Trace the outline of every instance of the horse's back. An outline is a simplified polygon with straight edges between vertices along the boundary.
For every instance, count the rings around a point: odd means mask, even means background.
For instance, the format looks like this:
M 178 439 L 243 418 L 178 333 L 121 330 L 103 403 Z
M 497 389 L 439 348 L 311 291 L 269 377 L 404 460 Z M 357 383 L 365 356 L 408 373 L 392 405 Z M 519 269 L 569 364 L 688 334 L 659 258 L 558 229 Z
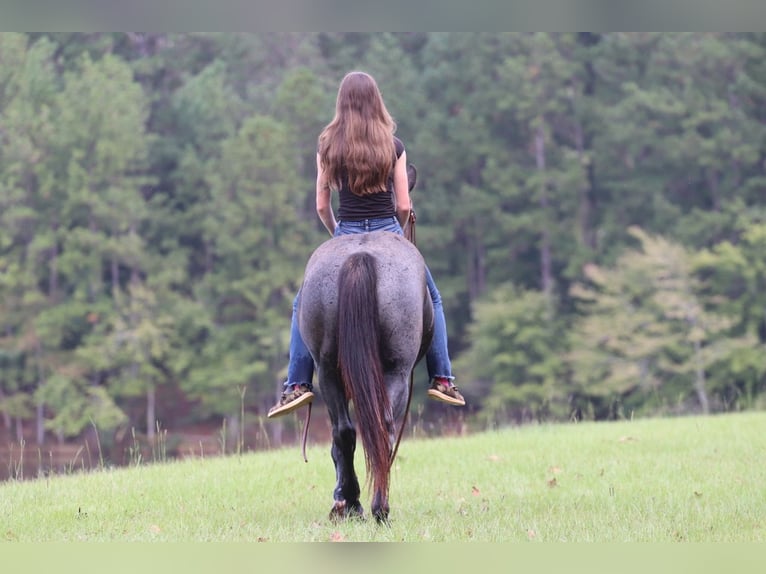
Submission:
M 318 362 L 324 357 L 332 358 L 337 349 L 336 330 L 338 291 L 338 280 L 342 266 L 352 254 L 366 253 L 374 258 L 377 278 L 376 288 L 382 340 L 388 348 L 387 355 L 408 362 L 417 360 L 423 353 L 422 339 L 430 337 L 430 325 L 432 321 L 432 308 L 426 285 L 425 263 L 418 249 L 402 236 L 386 231 L 378 231 L 368 233 L 345 235 L 328 240 L 317 248 L 307 263 L 301 294 L 299 316 L 300 330 L 305 342 Z M 414 360 L 412 356 L 413 341 L 417 341 Z

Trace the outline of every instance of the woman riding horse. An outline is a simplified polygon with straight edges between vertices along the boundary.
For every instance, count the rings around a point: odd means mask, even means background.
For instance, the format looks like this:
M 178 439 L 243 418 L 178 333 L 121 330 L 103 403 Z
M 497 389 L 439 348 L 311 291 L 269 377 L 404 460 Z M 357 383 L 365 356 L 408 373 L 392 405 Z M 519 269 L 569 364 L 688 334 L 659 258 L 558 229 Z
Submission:
M 411 208 L 407 175 L 407 158 L 403 143 L 394 135 L 396 124 L 386 108 L 376 82 L 370 75 L 362 72 L 349 72 L 342 81 L 337 95 L 335 116 L 319 136 L 317 157 L 316 206 L 319 218 L 332 236 L 363 233 L 379 230 L 389 231 L 401 235 L 410 218 Z M 427 286 L 432 301 L 434 316 L 434 336 L 426 355 L 427 369 L 431 382 L 428 392 L 429 397 L 453 405 L 462 406 L 466 403 L 454 383 L 448 349 L 446 324 L 440 295 L 429 270 L 425 267 Z M 268 418 L 284 415 L 313 400 L 313 386 L 314 360 L 301 336 L 296 315 L 300 296 L 300 291 L 294 300 L 289 355 L 288 374 L 280 400 L 268 412 Z M 331 204 L 331 192 L 334 188 L 339 193 L 339 220 L 336 221 Z

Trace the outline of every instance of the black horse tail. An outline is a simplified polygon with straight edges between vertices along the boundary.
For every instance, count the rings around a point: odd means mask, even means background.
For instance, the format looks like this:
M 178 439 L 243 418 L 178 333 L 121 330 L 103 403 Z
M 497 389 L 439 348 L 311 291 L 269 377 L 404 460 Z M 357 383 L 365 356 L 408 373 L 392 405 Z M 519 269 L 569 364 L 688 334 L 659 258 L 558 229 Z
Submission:
M 390 464 L 391 449 L 389 427 L 393 424 L 393 415 L 384 380 L 380 349 L 380 334 L 377 289 L 377 275 L 374 256 L 361 252 L 350 255 L 340 270 L 338 288 L 338 364 L 347 398 L 354 402 L 358 429 L 364 449 L 368 486 L 372 485 L 377 492 L 387 498 L 389 488 Z

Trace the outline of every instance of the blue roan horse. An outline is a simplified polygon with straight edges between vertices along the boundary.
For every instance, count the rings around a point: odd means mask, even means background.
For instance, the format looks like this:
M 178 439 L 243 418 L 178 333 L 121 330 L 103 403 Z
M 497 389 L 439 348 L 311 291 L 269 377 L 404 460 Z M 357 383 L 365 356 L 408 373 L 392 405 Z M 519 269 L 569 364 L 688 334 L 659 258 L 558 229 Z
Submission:
M 425 264 L 417 248 L 403 237 L 387 231 L 338 236 L 319 246 L 307 263 L 298 312 L 300 332 L 315 361 L 320 391 L 329 411 L 333 433 L 332 454 L 337 476 L 331 519 L 363 515 L 359 484 L 354 467 L 354 454 L 358 432 L 364 449 L 368 482 L 372 489 L 371 513 L 380 522 L 387 522 L 389 511 L 388 494 L 395 435 L 406 414 L 412 369 L 425 353 L 433 335 L 433 307 L 426 285 Z M 349 401 L 353 402 L 357 426 L 353 423 L 349 409 Z

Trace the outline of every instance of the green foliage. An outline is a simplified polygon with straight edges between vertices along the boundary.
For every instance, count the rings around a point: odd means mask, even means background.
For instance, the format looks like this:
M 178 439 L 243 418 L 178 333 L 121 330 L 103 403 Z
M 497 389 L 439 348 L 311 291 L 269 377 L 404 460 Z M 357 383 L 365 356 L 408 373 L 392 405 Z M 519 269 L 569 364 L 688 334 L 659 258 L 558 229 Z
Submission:
M 602 184 L 619 194 L 619 203 L 614 203 L 610 233 L 623 233 L 626 226 L 632 224 L 700 246 L 709 245 L 728 236 L 735 222 L 724 207 L 738 198 L 753 201 L 747 179 L 761 176 L 759 149 L 764 138 L 763 123 L 752 121 L 751 107 L 763 99 L 763 87 L 752 75 L 752 63 L 763 61 L 763 49 L 748 35 L 709 34 L 609 34 L 595 66 L 612 80 L 613 89 L 602 111 L 610 129 L 600 130 L 594 145 L 597 152 L 594 156 Z
M 498 286 L 486 299 L 475 303 L 474 321 L 469 327 L 470 346 L 455 366 L 470 383 L 464 386 L 471 397 L 480 397 L 482 416 L 489 420 L 504 420 L 509 417 L 519 421 L 542 420 L 567 414 L 566 398 L 561 383 L 564 378 L 564 367 L 561 357 L 564 340 L 560 335 L 560 327 L 551 315 L 546 299 L 542 293 L 521 290 L 509 284 Z
M 205 401 L 229 399 L 224 407 L 230 410 L 238 404 L 239 388 L 255 385 L 254 399 L 273 394 L 275 368 L 283 361 L 278 333 L 289 329 L 289 312 L 303 265 L 308 257 L 307 240 L 310 236 L 306 225 L 300 226 L 295 215 L 303 197 L 296 159 L 290 152 L 291 142 L 289 131 L 276 120 L 256 115 L 247 119 L 236 135 L 222 142 L 222 154 L 219 166 L 209 177 L 211 197 L 210 210 L 204 222 L 204 237 L 208 250 L 209 271 L 195 291 L 210 314 L 217 331 L 211 344 L 220 371 L 200 392 Z M 209 395 L 210 383 L 228 391 Z M 228 229 L 228 234 L 221 234 L 220 229 Z
M 127 422 L 127 417 L 104 387 L 86 383 L 81 376 L 70 377 L 60 372 L 48 379 L 44 385 L 38 389 L 35 399 L 47 405 L 55 415 L 46 420 L 45 427 L 66 438 L 78 437 L 87 426 L 94 425 L 102 432 L 108 432 Z
M 705 308 L 698 283 L 692 272 L 691 257 L 683 247 L 660 237 L 651 236 L 638 228 L 629 231 L 640 242 L 641 250 L 627 251 L 611 270 L 591 266 L 585 270 L 590 284 L 574 284 L 571 294 L 585 306 L 583 317 L 572 333 L 572 349 L 569 358 L 580 400 L 598 401 L 600 409 L 608 409 L 612 416 L 625 416 L 628 411 L 646 409 L 673 410 L 694 398 L 698 408 L 707 413 L 710 409 L 706 373 L 715 363 L 728 357 L 734 350 L 752 346 L 752 339 L 727 334 L 732 321 L 724 315 Z
M 737 242 L 725 241 L 698 253 L 694 260 L 694 270 L 699 277 L 706 296 L 735 322 L 734 335 L 749 339 L 752 343 L 746 347 L 738 349 L 718 365 L 713 374 L 712 384 L 731 408 L 748 408 L 756 403 L 756 397 L 762 393 L 766 384 L 766 364 L 763 360 L 762 353 L 766 338 L 766 227 L 761 223 L 749 224 L 745 223 Z
M 374 74 L 420 178 L 412 197 L 418 217 L 418 245 L 437 281 L 447 314 L 455 373 L 483 420 L 627 416 L 634 411 L 658 413 L 758 408 L 766 390 L 766 364 L 761 358 L 766 336 L 766 248 L 763 145 L 766 140 L 766 43 L 762 34 L 726 33 L 189 33 L 0 34 L 0 411 L 4 420 L 72 437 L 97 418 L 107 428 L 124 421 L 149 431 L 153 422 L 137 423 L 136 416 L 160 416 L 178 424 L 239 414 L 244 390 L 247 412 L 264 413 L 285 368 L 291 304 L 310 251 L 327 236 L 314 214 L 315 138 L 332 115 L 338 80 L 352 68 Z

